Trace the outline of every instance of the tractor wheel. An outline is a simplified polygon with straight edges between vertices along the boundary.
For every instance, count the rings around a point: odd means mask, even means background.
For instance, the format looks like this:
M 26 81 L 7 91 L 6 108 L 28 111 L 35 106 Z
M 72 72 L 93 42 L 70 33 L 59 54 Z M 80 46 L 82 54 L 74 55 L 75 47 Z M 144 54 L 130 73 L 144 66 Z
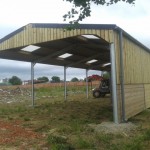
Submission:
M 94 92 L 93 90 L 93 97 L 98 98 L 100 97 L 100 91 L 99 90 L 95 90 Z
M 100 93 L 100 97 L 105 97 L 106 94 L 104 93 Z

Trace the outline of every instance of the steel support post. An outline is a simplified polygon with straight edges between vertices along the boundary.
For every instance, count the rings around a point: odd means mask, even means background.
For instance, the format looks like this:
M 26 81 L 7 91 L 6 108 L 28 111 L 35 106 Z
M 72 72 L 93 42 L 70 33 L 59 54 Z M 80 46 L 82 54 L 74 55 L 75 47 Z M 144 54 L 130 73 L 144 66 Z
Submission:
M 113 117 L 114 123 L 118 124 L 119 123 L 118 116 L 118 107 L 117 94 L 116 89 L 117 91 L 116 86 L 116 73 L 115 58 L 115 54 L 114 43 L 111 43 L 110 46 L 110 51 L 111 65 L 111 75 L 112 89 L 112 95 L 113 109 Z
M 31 79 L 32 91 L 31 90 L 32 94 L 32 106 L 33 108 L 35 104 L 34 99 L 35 101 L 34 88 L 34 67 L 35 63 L 31 62 Z
M 104 71 L 101 71 L 101 75 L 103 78 L 104 72 Z
M 86 69 L 86 94 L 87 100 L 89 97 L 89 92 L 88 79 L 88 69 Z
M 123 57 L 123 43 L 122 39 L 123 41 L 122 37 L 123 35 L 122 34 L 122 30 L 120 30 L 119 38 L 120 48 L 120 76 L 121 88 L 121 92 L 122 106 L 122 122 L 126 122 L 125 115 L 126 117 L 125 112 L 125 103 L 124 88 L 124 70 L 123 66 L 124 68 Z
M 67 89 L 66 76 L 66 72 L 67 68 L 68 67 L 64 66 L 64 99 L 67 100 Z

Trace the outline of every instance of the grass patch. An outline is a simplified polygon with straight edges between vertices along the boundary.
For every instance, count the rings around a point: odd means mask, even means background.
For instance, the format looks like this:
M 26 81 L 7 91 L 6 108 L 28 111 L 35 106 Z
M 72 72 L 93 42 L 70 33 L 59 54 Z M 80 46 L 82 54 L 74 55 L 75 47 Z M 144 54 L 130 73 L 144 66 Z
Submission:
M 150 129 L 148 129 L 144 132 L 143 139 L 143 140 L 150 141 Z
M 104 144 L 109 144 L 113 138 L 114 137 L 110 134 L 100 134 L 102 135 L 97 135 L 97 139 L 101 142 L 106 143 Z
M 66 143 L 66 139 L 63 138 L 58 136 L 48 135 L 47 141 L 49 141 L 47 142 L 51 144 L 58 143 L 62 144 Z
M 64 89 L 60 87 L 56 88 L 40 88 L 36 89 L 37 93 L 36 96 L 40 99 L 35 100 L 36 106 L 33 108 L 29 107 L 29 103 L 22 103 L 0 104 L 0 121 L 3 120 L 10 122 L 14 122 L 18 120 L 22 123 L 18 125 L 31 130 L 43 136 L 41 140 L 35 139 L 33 142 L 25 143 L 27 146 L 36 145 L 36 149 L 41 149 L 44 147 L 54 150 L 75 150 L 73 149 L 93 150 L 148 150 L 150 146 L 150 124 L 149 126 L 150 118 L 150 111 L 145 111 L 130 119 L 131 122 L 142 125 L 137 131 L 130 135 L 126 135 L 120 134 L 116 135 L 106 134 L 101 134 L 97 135 L 93 129 L 90 129 L 88 124 L 99 124 L 104 121 L 112 121 L 112 107 L 110 99 L 111 98 L 106 96 L 105 98 L 95 99 L 91 97 L 87 100 L 85 95 L 79 92 L 77 95 L 76 92 L 81 90 L 84 94 L 84 88 L 79 88 L 69 87 L 68 91 L 70 92 L 67 98 L 68 99 L 65 103 L 63 96 Z M 56 128 L 59 136 L 49 135 L 49 131 Z M 43 98 L 42 96 L 51 96 L 47 98 Z M 23 144 L 21 142 L 16 146 L 20 146 Z M 62 136 L 68 137 L 65 140 Z
M 24 121 L 29 121 L 32 120 L 28 117 L 24 117 Z
M 95 148 L 93 141 L 88 140 L 80 136 L 77 138 L 76 145 L 78 150 L 79 149 L 90 149 L 94 150 Z
M 49 147 L 53 150 L 74 150 L 74 148 L 68 144 L 66 139 L 60 136 L 48 135 L 48 136 L 47 140 L 48 144 L 52 145 Z

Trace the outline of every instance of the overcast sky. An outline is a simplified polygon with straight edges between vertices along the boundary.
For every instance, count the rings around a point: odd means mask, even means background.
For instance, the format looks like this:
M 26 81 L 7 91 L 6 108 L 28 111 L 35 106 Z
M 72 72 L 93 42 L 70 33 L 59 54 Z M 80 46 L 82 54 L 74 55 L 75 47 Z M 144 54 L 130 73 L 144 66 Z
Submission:
M 63 22 L 63 16 L 66 12 L 70 10 L 71 4 L 62 0 L 1 0 L 0 16 L 0 39 L 8 34 L 21 27 L 29 23 L 69 23 L 67 22 Z M 115 5 L 109 6 L 98 6 L 92 5 L 92 12 L 91 17 L 85 19 L 82 23 L 106 24 L 115 24 L 120 27 L 127 32 L 132 36 L 149 48 L 150 48 L 150 29 L 149 31 L 150 24 L 149 19 L 150 21 L 150 0 L 136 0 L 135 5 L 130 5 L 122 2 Z M 6 60 L 0 59 L 0 79 L 7 77 L 8 78 L 14 75 L 19 77 L 24 80 L 26 79 L 30 79 L 30 63 L 24 63 L 16 61 Z M 46 76 L 50 78 L 55 75 L 56 75 L 63 79 L 63 67 L 44 65 L 36 64 L 35 69 L 35 78 L 42 76 Z M 67 79 L 69 80 L 74 77 L 83 78 L 85 77 L 85 69 L 73 69 L 69 68 L 67 71 Z M 96 72 L 90 71 L 89 74 L 100 74 L 100 72 Z

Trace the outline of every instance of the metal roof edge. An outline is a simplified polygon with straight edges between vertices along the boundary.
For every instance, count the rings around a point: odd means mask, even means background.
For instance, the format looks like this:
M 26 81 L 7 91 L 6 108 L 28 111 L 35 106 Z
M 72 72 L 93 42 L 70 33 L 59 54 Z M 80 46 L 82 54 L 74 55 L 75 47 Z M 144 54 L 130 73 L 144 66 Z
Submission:
M 75 25 L 75 29 L 115 29 L 116 27 L 116 25 L 114 24 L 80 24 L 76 26 Z M 57 23 L 31 23 L 33 28 L 65 28 L 69 26 L 71 26 L 71 24 Z
M 115 30 L 119 31 L 123 31 L 121 32 L 131 40 L 143 48 L 147 51 L 150 52 L 150 48 L 149 48 L 140 42 L 128 33 L 118 26 L 116 26 Z
M 24 30 L 25 26 L 22 27 L 14 31 L 0 39 L 0 43 L 5 42 L 3 41 L 7 40 L 13 36 Z

